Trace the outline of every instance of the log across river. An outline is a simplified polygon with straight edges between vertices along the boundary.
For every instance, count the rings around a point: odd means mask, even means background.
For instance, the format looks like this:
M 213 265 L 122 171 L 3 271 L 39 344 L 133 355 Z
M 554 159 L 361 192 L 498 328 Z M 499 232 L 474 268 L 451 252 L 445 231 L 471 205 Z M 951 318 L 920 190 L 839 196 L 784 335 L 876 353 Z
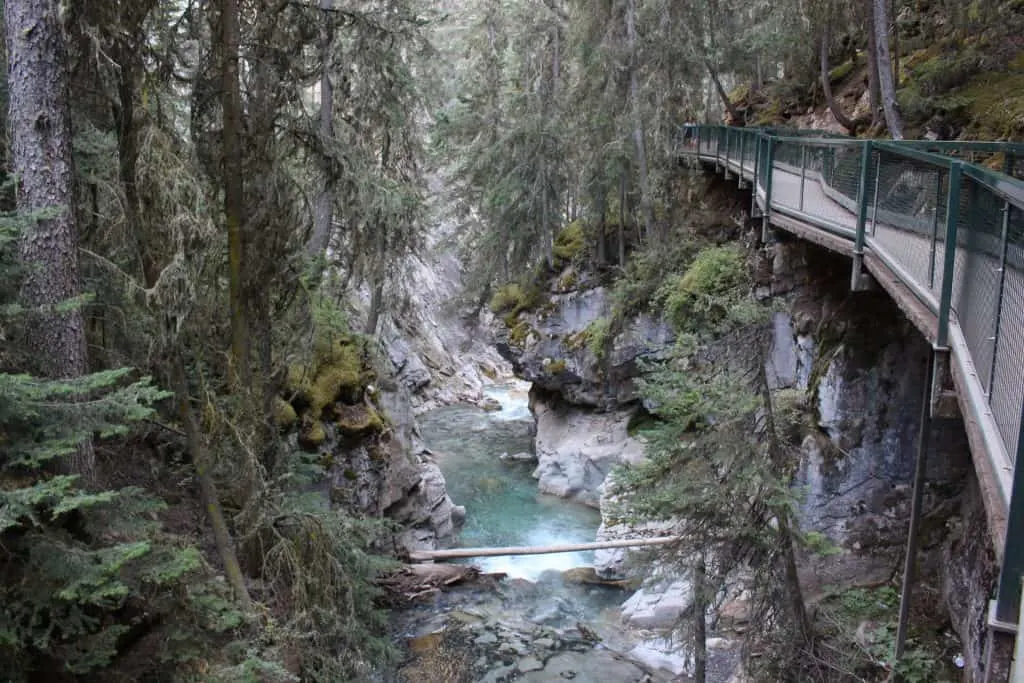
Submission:
M 536 555 L 575 552 L 604 549 L 666 545 L 681 540 L 677 537 L 661 537 L 641 539 L 624 539 L 612 541 L 542 546 L 517 546 L 482 548 L 459 548 L 453 549 L 411 552 L 408 559 L 412 562 L 419 562 L 448 559 L 463 559 L 479 557 L 488 557 L 522 555 Z

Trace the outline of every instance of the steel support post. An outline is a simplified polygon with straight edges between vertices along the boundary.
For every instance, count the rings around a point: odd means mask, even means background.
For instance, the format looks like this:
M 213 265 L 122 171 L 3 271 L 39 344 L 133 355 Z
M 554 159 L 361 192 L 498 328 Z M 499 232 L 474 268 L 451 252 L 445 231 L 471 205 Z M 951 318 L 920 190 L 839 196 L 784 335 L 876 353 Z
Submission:
M 873 149 L 873 142 L 869 140 L 862 143 L 862 154 L 857 203 L 858 209 L 851 279 L 851 291 L 861 291 L 866 288 L 865 277 L 863 271 L 863 261 L 868 205 L 867 201 L 870 165 Z
M 955 269 L 957 245 L 957 226 L 959 215 L 960 194 L 962 179 L 962 162 L 955 160 L 951 162 L 947 203 L 944 261 L 942 286 L 939 305 L 937 338 L 935 344 L 936 348 L 944 349 L 948 347 L 949 318 L 951 310 L 953 279 Z
M 909 626 L 909 614 L 915 578 L 918 538 L 922 513 L 923 495 L 930 442 L 932 393 L 933 384 L 932 377 L 935 365 L 935 350 L 928 353 L 921 406 L 916 461 L 913 485 L 911 512 L 906 549 L 899 612 L 895 642 L 894 660 L 897 664 L 902 657 Z

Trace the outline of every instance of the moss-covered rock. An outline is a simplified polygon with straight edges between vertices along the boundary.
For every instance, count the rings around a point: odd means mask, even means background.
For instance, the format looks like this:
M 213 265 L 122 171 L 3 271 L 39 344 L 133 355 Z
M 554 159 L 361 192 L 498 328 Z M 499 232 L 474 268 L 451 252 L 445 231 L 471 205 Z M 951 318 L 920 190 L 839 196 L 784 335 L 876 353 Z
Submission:
M 533 330 L 529 323 L 524 320 L 522 321 L 518 321 L 511 329 L 509 337 L 509 342 L 518 347 L 523 347 Z
M 563 359 L 556 359 L 544 364 L 544 371 L 551 375 L 557 375 L 563 373 L 567 370 L 567 362 Z
M 328 344 L 318 344 L 311 364 L 297 364 L 290 367 L 285 389 L 288 395 L 294 398 L 312 418 L 319 419 L 326 407 L 339 400 L 351 404 L 361 400 L 365 386 L 372 378 L 372 372 L 364 366 L 360 344 L 354 337 L 344 336 Z
M 578 220 L 570 223 L 558 233 L 554 242 L 553 253 L 555 258 L 561 261 L 571 261 L 583 254 L 586 246 L 586 237 L 582 221 Z
M 335 409 L 337 416 L 337 424 L 339 429 L 343 434 L 353 436 L 382 431 L 385 425 L 382 416 L 371 406 L 365 404 L 353 405 L 338 405 Z
M 275 422 L 279 429 L 284 430 L 288 430 L 295 426 L 298 420 L 298 415 L 295 409 L 290 403 L 279 397 L 275 398 L 274 415 Z
M 326 438 L 326 430 L 324 425 L 320 419 L 308 419 L 308 417 L 303 419 L 303 424 L 299 434 L 299 445 L 308 450 L 316 450 L 322 445 Z

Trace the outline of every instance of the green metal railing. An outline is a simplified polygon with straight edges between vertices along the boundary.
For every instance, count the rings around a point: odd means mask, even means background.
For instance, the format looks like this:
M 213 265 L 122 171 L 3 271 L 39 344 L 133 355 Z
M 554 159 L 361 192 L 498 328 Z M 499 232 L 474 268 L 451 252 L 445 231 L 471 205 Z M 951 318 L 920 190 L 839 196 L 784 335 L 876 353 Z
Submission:
M 851 241 L 855 257 L 855 282 L 866 250 L 877 256 L 937 319 L 934 345 L 938 350 L 962 343 L 975 371 L 970 379 L 998 434 L 994 435 L 1014 473 L 1007 536 L 1023 542 L 1007 543 L 1004 573 L 1011 570 L 1013 580 L 1002 581 L 997 606 L 1000 619 L 1015 621 L 1024 561 L 1024 468 L 1014 468 L 1024 446 L 1024 144 L 993 142 L 951 142 L 862 140 L 810 131 L 697 125 L 681 127 L 676 151 L 715 164 L 753 184 L 752 204 L 769 222 L 775 213 Z

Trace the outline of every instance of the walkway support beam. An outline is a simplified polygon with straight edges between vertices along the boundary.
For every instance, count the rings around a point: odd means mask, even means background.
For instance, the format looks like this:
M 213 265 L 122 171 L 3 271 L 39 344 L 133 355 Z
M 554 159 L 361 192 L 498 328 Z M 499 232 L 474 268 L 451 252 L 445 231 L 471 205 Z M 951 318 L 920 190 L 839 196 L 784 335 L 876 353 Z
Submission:
M 916 460 L 911 507 L 911 516 L 909 525 L 896 636 L 895 640 L 894 661 L 898 663 L 902 657 L 909 626 L 909 614 L 915 580 L 918 539 L 920 528 L 927 459 L 930 447 L 932 393 L 933 385 L 932 376 L 934 371 L 936 351 L 930 349 L 927 361 L 921 407 Z

